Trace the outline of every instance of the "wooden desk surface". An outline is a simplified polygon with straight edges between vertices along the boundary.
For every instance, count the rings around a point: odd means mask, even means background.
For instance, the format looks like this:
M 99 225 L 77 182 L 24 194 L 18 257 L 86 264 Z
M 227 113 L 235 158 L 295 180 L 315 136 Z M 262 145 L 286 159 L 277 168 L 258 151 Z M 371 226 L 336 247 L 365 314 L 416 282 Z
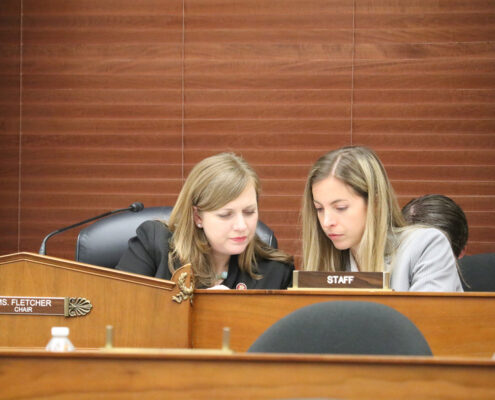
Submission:
M 223 291 L 197 290 L 192 309 L 192 342 L 194 348 L 218 348 L 221 344 L 222 327 L 231 327 L 231 347 L 234 351 L 245 352 L 261 333 L 278 320 L 296 309 L 314 303 L 335 300 L 354 300 L 378 302 L 392 307 L 412 320 L 425 337 L 435 355 L 450 356 L 491 357 L 495 350 L 495 293 L 430 293 L 392 292 L 336 291 L 302 290 L 294 291 L 263 291 L 259 290 L 241 291 Z
M 158 352 L 129 354 L 121 353 L 110 354 L 99 351 L 79 351 L 61 354 L 15 349 L 0 349 L 0 398 L 5 399 L 72 399 L 80 400 L 101 398 L 108 399 L 287 399 L 302 398 L 363 399 L 489 399 L 495 398 L 495 361 L 484 359 L 421 357 L 393 357 L 306 355 L 267 355 L 239 354 L 229 355 L 169 354 Z

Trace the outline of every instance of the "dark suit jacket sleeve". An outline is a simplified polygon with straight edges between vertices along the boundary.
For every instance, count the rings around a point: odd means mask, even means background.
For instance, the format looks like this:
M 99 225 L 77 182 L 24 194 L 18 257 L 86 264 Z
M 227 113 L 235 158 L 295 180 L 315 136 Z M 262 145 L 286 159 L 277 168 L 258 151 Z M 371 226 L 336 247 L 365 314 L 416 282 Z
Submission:
M 285 289 L 288 287 L 292 286 L 292 278 L 294 266 L 271 260 L 264 260 L 259 263 L 259 271 L 263 276 L 262 280 L 255 281 L 254 289 Z
M 157 276 L 157 271 L 159 267 L 164 261 L 168 259 L 168 241 L 171 235 L 169 230 L 160 221 L 146 221 L 137 228 L 136 232 L 136 236 L 130 239 L 128 248 L 121 258 L 116 269 L 154 277 Z
M 284 274 L 284 278 L 281 285 L 280 289 L 287 289 L 288 287 L 292 287 L 293 272 L 295 268 L 294 267 L 293 265 L 289 265 L 288 268 L 285 269 Z

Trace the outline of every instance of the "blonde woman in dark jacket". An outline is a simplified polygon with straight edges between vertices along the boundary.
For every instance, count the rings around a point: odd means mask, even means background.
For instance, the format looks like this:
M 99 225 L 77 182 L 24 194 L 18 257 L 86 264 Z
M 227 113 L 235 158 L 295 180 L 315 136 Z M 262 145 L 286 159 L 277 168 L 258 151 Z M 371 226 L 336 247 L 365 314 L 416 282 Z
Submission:
M 219 287 L 233 289 L 284 289 L 292 283 L 293 258 L 281 251 L 271 248 L 259 239 L 255 233 L 258 220 L 258 200 L 260 188 L 259 178 L 249 164 L 240 157 L 231 153 L 222 153 L 204 159 L 193 168 L 183 186 L 168 222 L 148 221 L 138 227 L 136 237 L 130 239 L 128 249 L 121 258 L 116 268 L 127 271 L 165 279 L 170 279 L 176 268 L 191 262 L 197 288 Z

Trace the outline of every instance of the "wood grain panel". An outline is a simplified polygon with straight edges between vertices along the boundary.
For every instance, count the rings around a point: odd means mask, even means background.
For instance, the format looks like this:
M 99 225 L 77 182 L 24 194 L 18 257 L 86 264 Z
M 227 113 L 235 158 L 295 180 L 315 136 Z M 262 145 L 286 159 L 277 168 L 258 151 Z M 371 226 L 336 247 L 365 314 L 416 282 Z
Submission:
M 124 16 L 139 16 L 143 15 L 149 18 L 154 15 L 160 12 L 173 15 L 179 11 L 181 4 L 173 1 L 153 0 L 147 0 L 141 1 L 138 8 L 132 7 L 135 2 L 131 0 L 109 0 L 102 2 L 99 0 L 86 0 L 77 6 L 77 8 L 63 0 L 45 0 L 42 4 L 37 0 L 23 0 L 25 4 L 31 11 L 37 15 L 67 15 L 76 11 L 83 15 L 94 16 L 109 16 L 107 20 L 112 20 L 111 15 Z
M 19 205 L 19 199 L 20 139 L 20 122 L 21 110 L 20 106 L 21 90 L 21 79 L 20 75 L 21 65 L 20 51 L 21 23 L 21 11 L 20 2 L 13 0 L 3 1 L 0 7 L 0 129 L 0 138 L 1 142 L 0 151 L 0 201 L 2 205 L 0 212 L 1 231 L 0 236 L 0 254 L 10 253 L 19 251 L 19 227 L 18 222 L 20 210 Z
M 362 59 L 355 60 L 354 67 L 356 72 L 368 72 L 374 74 L 398 74 L 407 75 L 413 73 L 417 73 L 420 67 L 422 76 L 425 73 L 450 74 L 457 74 L 469 71 L 476 71 L 479 73 L 488 74 L 493 72 L 495 61 L 490 58 L 457 58 L 443 59 L 439 58 L 425 59 L 394 59 L 390 60 L 372 59 Z M 446 90 L 442 92 L 434 91 L 430 88 L 430 95 L 439 96 L 444 96 L 447 94 L 454 94 L 463 93 L 466 95 L 470 93 L 477 93 L 472 89 L 466 89 L 462 92 L 458 90 Z M 385 88 L 385 93 L 394 93 Z M 361 96 L 361 91 L 355 94 Z M 426 90 L 422 93 L 427 94 Z M 378 92 L 376 95 L 381 96 Z M 418 91 L 418 88 L 413 89 Z
M 266 105 L 292 105 L 297 104 L 312 105 L 327 105 L 331 104 L 337 106 L 350 100 L 351 90 L 325 89 L 319 88 L 317 89 L 302 89 L 297 91 L 288 89 L 274 90 L 232 90 L 212 89 L 207 91 L 199 89 L 195 90 L 187 90 L 185 93 L 185 101 L 192 106 L 215 101 L 217 105 L 227 104 L 228 105 L 248 105 L 253 104 L 257 105 L 261 104 Z M 219 74 L 232 73 L 232 69 L 222 65 L 216 64 L 210 66 L 210 72 L 214 71 Z M 301 68 L 307 67 L 307 74 L 319 74 L 323 72 L 329 72 L 329 70 L 324 71 L 324 67 L 318 67 L 311 65 L 299 66 Z M 269 69 L 273 65 L 267 65 L 255 70 L 258 73 L 263 72 L 265 68 Z M 252 67 L 257 65 L 249 64 L 244 66 L 246 70 L 245 73 Z M 197 68 L 205 68 L 201 63 Z M 295 64 L 292 68 L 298 68 Z M 244 65 L 239 65 L 240 69 Z M 342 68 L 342 66 L 334 68 Z
M 423 12 L 423 13 L 442 12 L 444 13 L 449 12 L 470 12 L 493 11 L 493 2 L 490 0 L 474 0 L 470 1 L 460 0 L 448 0 L 448 4 L 443 1 L 417 0 L 409 0 L 406 4 L 400 0 L 382 0 L 378 1 L 372 0 L 360 0 L 356 5 L 358 11 L 364 8 L 369 10 L 371 9 L 382 12 L 397 12 L 397 7 L 400 6 L 400 10 L 406 13 Z
M 418 133 L 422 134 L 434 132 L 435 135 L 449 133 L 482 133 L 491 134 L 495 128 L 495 122 L 493 119 L 483 120 L 477 120 L 475 124 L 473 121 L 458 119 L 454 120 L 438 119 L 414 119 L 398 118 L 387 120 L 385 125 L 382 120 L 356 119 L 353 123 L 353 131 L 367 133 L 390 133 L 399 132 L 405 134 L 413 134 Z M 410 151 L 416 150 L 411 147 Z
M 370 147 L 383 148 L 394 148 L 398 150 L 402 148 L 428 149 L 447 149 L 451 148 L 476 149 L 490 149 L 494 147 L 495 139 L 495 135 L 478 135 L 474 134 L 470 135 L 462 134 L 438 135 L 427 134 L 403 135 L 399 133 L 393 134 L 363 134 L 359 133 L 354 135 L 355 140 L 355 144 L 363 144 Z M 382 123 L 386 123 L 385 119 Z
M 203 290 L 196 292 L 193 320 L 193 348 L 215 348 L 215 344 L 220 341 L 221 327 L 229 326 L 231 330 L 231 349 L 239 352 L 246 351 L 257 338 L 267 329 L 282 318 L 295 311 L 311 304 L 333 301 L 362 301 L 378 303 L 391 307 L 405 316 L 422 332 L 434 355 L 473 357 L 485 357 L 488 361 L 493 353 L 491 344 L 495 339 L 495 330 L 493 326 L 495 311 L 492 305 L 495 299 L 493 293 L 468 293 L 374 292 L 354 290 L 308 290 L 301 289 L 285 291 L 249 291 L 240 293 L 235 291 L 209 292 Z M 458 315 L 463 315 L 464 323 L 459 325 Z M 460 342 L 459 337 L 465 338 Z M 245 318 L 238 317 L 245 314 Z
M 434 88 L 438 90 L 447 90 L 456 89 L 463 90 L 467 87 L 474 89 L 494 88 L 495 84 L 495 74 L 469 74 L 457 73 L 436 75 L 434 74 L 423 73 L 416 77 L 406 74 L 391 74 L 386 76 L 379 74 L 368 74 L 364 76 L 355 75 L 355 89 L 373 89 L 380 90 L 381 88 L 394 89 L 425 89 Z
M 468 165 L 464 166 L 452 165 L 428 166 L 409 165 L 404 166 L 388 165 L 387 172 L 391 180 L 402 179 L 431 180 L 457 180 L 459 176 L 472 180 L 490 181 L 495 174 L 495 165 L 490 166 L 482 165 Z
M 111 1 L 108 5 L 95 1 L 70 3 L 52 0 L 40 7 L 38 2 L 28 1 L 24 3 L 23 18 L 23 133 L 22 138 L 23 160 L 26 165 L 22 172 L 22 200 L 24 215 L 21 225 L 23 233 L 21 241 L 23 250 L 36 250 L 42 237 L 50 231 L 111 209 L 124 207 L 138 199 L 148 206 L 159 205 L 174 199 L 180 187 L 182 139 L 182 1 L 161 2 L 150 0 L 137 3 L 130 1 Z M 49 244 L 50 254 L 73 258 L 75 231 L 55 239 Z M 64 211 L 58 217 L 53 210 Z
M 495 76 L 493 67 L 495 60 L 495 3 L 483 0 L 475 1 L 430 2 L 422 0 L 415 0 L 406 3 L 394 0 L 357 0 L 355 20 L 355 56 L 353 106 L 353 143 L 367 145 L 377 150 L 382 157 L 402 204 L 412 197 L 428 193 L 440 193 L 453 197 L 467 212 L 470 228 L 469 252 L 495 251 L 495 233 L 490 222 L 494 219 L 495 157 L 495 122 L 493 104 L 495 96 Z
M 382 161 L 388 165 L 413 165 L 417 166 L 446 165 L 465 165 L 471 163 L 474 165 L 493 165 L 493 153 L 490 149 L 485 150 L 437 149 L 433 150 L 403 149 L 399 152 L 385 148 L 383 149 L 375 149 Z M 253 164 L 260 165 L 306 166 L 306 170 L 300 170 L 300 175 L 306 175 L 315 160 L 329 150 L 328 148 L 320 148 L 316 149 L 306 148 L 304 149 L 278 151 L 275 149 L 262 152 L 246 149 L 242 151 L 243 156 L 250 160 Z M 187 163 L 193 163 L 212 154 L 212 150 L 196 149 L 191 149 L 188 153 Z M 289 124 L 285 124 L 284 121 L 280 121 L 280 125 L 287 125 L 290 130 Z M 318 123 L 313 124 L 318 132 Z M 242 131 L 244 124 L 238 129 Z M 295 121 L 293 125 L 298 125 Z M 388 127 L 384 127 L 384 132 L 387 128 Z M 267 160 L 270 160 L 269 165 Z
M 362 40 L 384 42 L 392 42 L 403 41 L 436 43 L 449 42 L 484 41 L 488 35 L 492 37 L 495 35 L 495 30 L 493 26 L 483 27 L 474 26 L 466 27 L 460 27 L 454 30 L 449 27 L 440 28 L 430 28 L 414 27 L 401 29 L 399 28 L 393 30 L 387 29 L 381 29 L 377 25 L 376 29 L 356 30 L 356 38 L 358 41 Z
M 51 90 L 55 85 L 57 90 L 66 90 L 90 88 L 101 90 L 111 89 L 113 90 L 121 88 L 128 89 L 155 89 L 157 85 L 169 89 L 177 89 L 181 82 L 180 77 L 170 77 L 159 75 L 155 78 L 146 75 L 134 76 L 130 75 L 114 76 L 109 80 L 108 76 L 90 75 L 62 75 L 58 76 L 42 75 L 30 75 L 23 78 L 23 83 L 31 89 Z
M 181 121 L 166 119 L 143 120 L 115 119 L 90 119 L 76 118 L 66 119 L 62 117 L 58 118 L 29 120 L 23 120 L 23 127 L 29 130 L 30 134 L 35 135 L 43 135 L 48 129 L 51 134 L 71 136 L 92 135 L 96 137 L 103 134 L 108 135 L 120 136 L 125 139 L 128 137 L 135 137 L 137 133 L 149 135 L 151 138 L 161 136 L 159 135 L 177 136 L 177 131 L 181 126 Z M 123 91 L 122 95 L 126 96 L 126 91 Z M 113 101 L 120 99 L 117 96 Z M 121 103 L 126 105 L 126 102 Z
M 295 115 L 303 115 L 308 119 L 322 119 L 350 117 L 350 109 L 348 105 L 344 104 L 333 105 L 333 106 L 312 104 L 308 105 L 285 105 L 274 104 L 270 105 L 261 103 L 263 104 L 249 104 L 241 105 L 237 104 L 227 105 L 212 104 L 194 105 L 188 106 L 188 117 L 192 119 L 203 119 L 201 120 L 218 119 L 226 120 L 233 119 L 290 119 Z
M 177 107 L 177 98 L 182 95 L 180 90 L 147 90 L 119 89 L 102 91 L 95 89 L 76 89 L 69 92 L 63 91 L 49 91 L 32 89 L 34 90 L 23 90 L 23 99 L 30 104 L 35 105 L 42 105 L 46 103 L 50 103 L 56 105 L 63 105 L 68 102 L 78 99 L 84 105 L 89 103 L 92 105 L 123 105 L 127 104 L 132 105 L 138 104 L 142 106 L 147 105 L 153 106 L 160 105 L 170 107 Z M 152 122 L 147 117 L 147 123 Z M 130 122 L 126 121 L 125 126 Z M 174 64 L 174 68 L 178 67 Z
M 403 29 L 407 28 L 430 29 L 449 29 L 453 30 L 464 27 L 479 27 L 492 28 L 495 21 L 495 12 L 493 9 L 493 3 L 488 3 L 481 7 L 476 7 L 470 10 L 463 10 L 463 6 L 470 1 L 465 1 L 459 2 L 456 10 L 456 4 L 448 3 L 437 3 L 437 9 L 429 12 L 428 6 L 419 8 L 410 12 L 404 7 L 404 3 L 400 1 L 388 4 L 386 8 L 381 7 L 382 1 L 373 2 L 376 4 L 370 4 L 370 0 L 356 0 L 356 30 L 363 29 L 375 29 L 379 27 L 382 29 Z
M 204 134 L 212 132 L 220 134 L 231 134 L 244 135 L 251 132 L 255 132 L 267 135 L 270 133 L 282 134 L 280 133 L 314 134 L 327 134 L 344 133 L 348 134 L 349 122 L 351 121 L 341 118 L 334 118 L 324 121 L 318 120 L 293 118 L 292 120 L 277 119 L 273 120 L 265 120 L 261 121 L 257 120 L 229 121 L 230 120 L 206 121 L 185 120 L 185 129 L 193 134 Z M 308 141 L 308 147 L 312 147 L 312 143 Z M 319 151 L 325 152 L 326 148 Z
M 218 76 L 206 73 L 201 76 L 188 76 L 187 80 L 188 88 L 200 89 L 216 89 L 221 86 L 226 90 L 250 89 L 255 90 L 260 87 L 270 90 L 278 89 L 283 90 L 288 88 L 295 90 L 326 88 L 347 89 L 350 84 L 350 74 L 331 74 L 318 76 L 310 76 L 294 74 L 288 74 L 282 75 L 275 73 L 257 76 L 240 74 L 235 76 Z M 232 57 L 237 58 L 237 54 Z
M 203 43 L 207 45 L 224 43 L 229 44 L 231 48 L 236 44 L 246 45 L 248 43 L 253 43 L 262 42 L 266 44 L 273 44 L 287 49 L 289 45 L 294 48 L 300 43 L 304 42 L 310 44 L 306 49 L 310 49 L 314 46 L 342 44 L 345 49 L 349 49 L 349 34 L 348 30 L 329 27 L 326 29 L 306 29 L 302 30 L 296 29 L 281 29 L 253 29 L 231 30 L 227 36 L 223 30 L 197 29 L 187 32 L 187 40 L 196 43 Z M 274 53 L 270 59 L 265 61 L 272 62 L 277 59 L 290 58 L 287 54 L 282 53 L 274 57 Z M 317 58 L 314 53 L 312 58 Z M 260 47 L 256 46 L 257 50 Z
M 333 15 L 337 13 L 341 14 L 349 12 L 349 0 L 292 0 L 288 1 L 284 0 L 273 0 L 265 3 L 258 0 L 245 0 L 241 1 L 221 0 L 188 0 L 187 7 L 188 14 L 197 15 L 230 15 L 234 14 L 259 16 L 260 15 L 274 15 L 280 17 L 283 11 L 285 15 L 308 15 L 313 16 L 318 13 L 325 15 Z
M 355 118 L 382 118 L 384 119 L 393 118 L 399 115 L 409 119 L 457 119 L 470 120 L 489 119 L 494 115 L 495 107 L 493 104 L 474 103 L 466 104 L 441 104 L 433 103 L 413 104 L 409 103 L 401 104 L 360 104 L 355 106 L 354 111 Z
M 490 42 L 479 42 L 469 43 L 464 42 L 460 43 L 368 43 L 356 44 L 355 49 L 356 58 L 361 59 L 404 59 L 412 58 L 416 59 L 431 58 L 469 57 L 482 58 L 490 58 L 495 48 L 495 44 Z
M 332 10 L 325 14 L 321 13 L 317 10 L 303 14 L 296 14 L 300 9 L 295 4 L 292 15 L 287 14 L 287 9 L 291 6 L 291 2 L 287 2 L 282 12 L 275 13 L 271 15 L 260 12 L 256 15 L 250 11 L 243 11 L 237 12 L 233 10 L 219 15 L 216 14 L 216 10 L 200 15 L 200 11 L 194 14 L 189 0 L 186 10 L 187 16 L 187 28 L 190 29 L 246 29 L 255 30 L 266 29 L 270 30 L 275 27 L 279 27 L 283 30 L 292 29 L 349 29 L 352 24 L 352 4 L 349 2 L 340 9 Z M 270 4 L 258 4 L 257 7 L 262 10 L 266 7 L 270 7 Z M 228 7 L 234 4 L 229 2 L 225 5 Z M 306 5 L 312 1 L 305 1 Z M 307 6 L 300 6 L 304 8 Z
M 267 135 L 263 133 L 254 133 L 245 137 L 233 134 L 220 134 L 212 133 L 210 137 L 202 135 L 189 134 L 186 138 L 185 144 L 192 147 L 197 146 L 205 148 L 211 148 L 217 150 L 233 148 L 240 150 L 241 146 L 251 149 L 262 149 L 266 147 L 276 147 L 283 144 L 286 149 L 295 149 L 310 142 L 312 147 L 338 146 L 346 143 L 347 135 L 343 134 L 330 135 L 328 134 L 273 134 Z
M 327 398 L 330 392 L 333 399 L 357 399 L 370 398 L 386 400 L 429 398 L 456 400 L 472 399 L 476 400 L 493 398 L 495 393 L 493 386 L 495 371 L 492 361 L 485 358 L 394 356 L 318 355 L 290 354 L 223 354 L 218 350 L 213 354 L 206 354 L 200 350 L 189 352 L 173 352 L 166 350 L 125 352 L 120 349 L 111 352 L 84 350 L 63 354 L 51 354 L 41 350 L 17 349 L 0 349 L 0 360 L 4 370 L 0 380 L 6 399 L 91 400 L 98 398 L 133 400 L 139 398 L 188 400 L 231 399 L 248 398 L 252 399 Z M 175 379 L 163 379 L 172 375 Z

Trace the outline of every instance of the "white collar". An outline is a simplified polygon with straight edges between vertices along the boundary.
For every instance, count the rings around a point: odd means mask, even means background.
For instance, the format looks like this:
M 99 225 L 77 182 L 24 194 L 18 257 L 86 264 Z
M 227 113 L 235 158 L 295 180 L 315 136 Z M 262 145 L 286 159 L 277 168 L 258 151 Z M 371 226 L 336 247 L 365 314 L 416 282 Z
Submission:
M 359 272 L 359 270 L 357 266 L 356 262 L 351 252 L 349 250 L 350 262 L 350 272 Z

